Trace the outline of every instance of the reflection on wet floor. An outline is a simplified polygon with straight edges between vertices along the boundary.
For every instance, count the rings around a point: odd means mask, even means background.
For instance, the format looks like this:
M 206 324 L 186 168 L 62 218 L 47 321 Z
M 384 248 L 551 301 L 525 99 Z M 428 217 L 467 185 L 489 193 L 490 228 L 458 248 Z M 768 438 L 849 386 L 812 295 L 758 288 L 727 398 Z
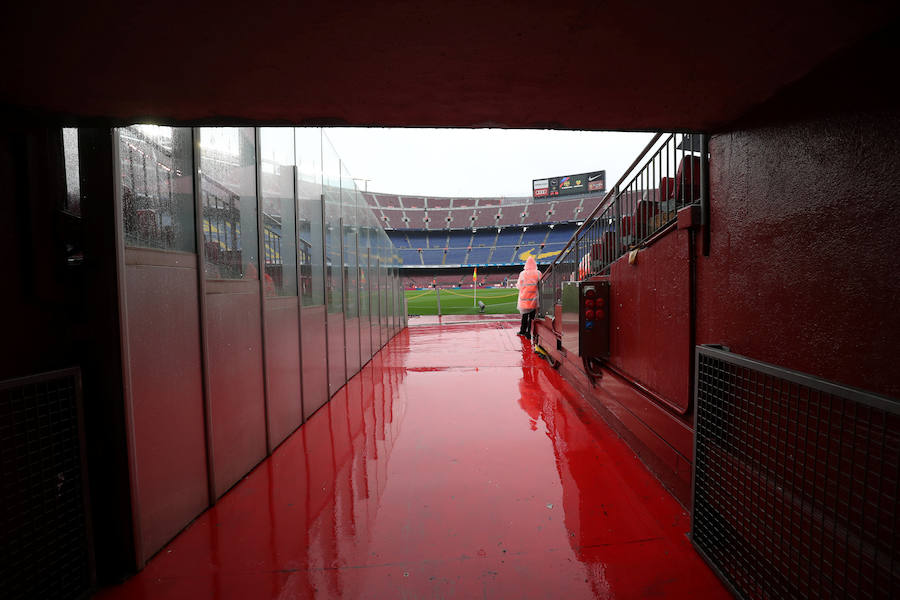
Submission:
M 730 597 L 686 540 L 689 518 L 582 398 L 515 333 L 518 324 L 489 321 L 458 325 L 423 324 L 402 332 L 278 450 L 154 558 L 144 571 L 121 586 L 102 591 L 100 598 L 565 598 L 673 596 L 692 597 Z

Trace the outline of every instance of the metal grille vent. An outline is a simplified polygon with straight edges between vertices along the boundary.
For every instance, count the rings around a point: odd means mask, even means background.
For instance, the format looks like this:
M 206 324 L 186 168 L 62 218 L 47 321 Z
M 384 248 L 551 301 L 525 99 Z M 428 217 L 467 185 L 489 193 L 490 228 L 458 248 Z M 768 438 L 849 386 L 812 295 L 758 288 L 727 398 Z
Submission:
M 0 383 L 0 532 L 0 579 L 3 598 L 86 598 L 92 585 L 91 556 L 87 529 L 80 422 L 80 378 L 77 368 Z
M 900 479 L 900 403 L 709 347 L 698 347 L 696 365 L 696 424 L 692 540 L 696 548 L 738 596 L 746 598 L 884 598 L 900 596 L 900 568 L 897 517 L 898 483 Z

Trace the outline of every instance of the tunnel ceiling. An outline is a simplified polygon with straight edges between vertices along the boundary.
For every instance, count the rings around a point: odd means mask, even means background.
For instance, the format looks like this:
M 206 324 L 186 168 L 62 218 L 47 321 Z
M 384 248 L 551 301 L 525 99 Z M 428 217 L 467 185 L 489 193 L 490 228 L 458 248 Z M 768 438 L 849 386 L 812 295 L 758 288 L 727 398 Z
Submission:
M 0 79 L 0 103 L 72 117 L 98 117 L 115 121 L 220 122 L 478 127 L 483 126 L 637 130 L 646 129 L 715 130 L 736 119 L 843 48 L 857 42 L 897 15 L 896 2 L 799 2 L 500 2 L 496 1 L 355 3 L 247 2 L 98 2 L 51 6 L 32 2 L 5 9 L 0 42 L 5 58 Z

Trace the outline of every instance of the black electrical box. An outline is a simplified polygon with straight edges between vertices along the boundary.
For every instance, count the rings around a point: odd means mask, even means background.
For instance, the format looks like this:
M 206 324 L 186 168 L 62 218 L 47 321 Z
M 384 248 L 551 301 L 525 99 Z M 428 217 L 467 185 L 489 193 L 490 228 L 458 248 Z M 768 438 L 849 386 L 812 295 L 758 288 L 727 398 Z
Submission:
M 610 354 L 610 333 L 609 329 L 610 305 L 610 286 L 608 280 L 579 281 L 579 355 L 583 357 L 607 359 Z

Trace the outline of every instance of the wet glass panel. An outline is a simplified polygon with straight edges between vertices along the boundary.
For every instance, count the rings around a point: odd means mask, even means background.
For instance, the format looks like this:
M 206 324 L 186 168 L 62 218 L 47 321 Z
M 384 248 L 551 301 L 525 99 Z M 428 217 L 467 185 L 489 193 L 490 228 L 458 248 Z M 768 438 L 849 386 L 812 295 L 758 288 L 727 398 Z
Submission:
M 298 240 L 298 258 L 300 265 L 300 292 L 303 306 L 325 305 L 325 290 L 323 256 L 324 247 L 323 230 L 322 180 L 321 179 L 322 167 L 321 129 L 317 128 L 297 128 L 295 131 L 297 178 L 298 210 L 297 234 Z
M 255 137 L 253 127 L 236 128 L 199 128 L 201 205 L 203 216 L 205 271 L 206 277 L 212 279 L 258 279 L 257 256 L 258 252 Z
M 357 227 L 356 219 L 358 195 L 354 182 L 347 168 L 342 163 L 341 168 L 341 198 L 343 229 L 343 253 L 345 290 L 344 291 L 344 312 L 349 319 L 358 317 L 357 262 Z
M 195 252 L 195 222 L 192 133 L 190 128 L 177 128 L 148 125 L 134 125 L 116 130 L 118 135 L 123 211 L 123 223 L 126 246 L 190 252 Z
M 358 279 L 359 301 L 359 313 L 361 318 L 368 318 L 369 314 L 369 276 L 369 239 L 372 220 L 370 209 L 367 207 L 364 200 L 360 199 L 359 207 L 358 211 L 359 215 L 357 231 L 358 255 Z
M 293 128 L 260 128 L 260 171 L 264 229 L 265 269 L 263 290 L 267 296 L 297 296 L 297 262 L 298 258 L 295 213 L 294 208 L 295 166 L 294 133 Z
M 324 233 L 326 252 L 326 293 L 328 364 L 329 372 L 328 383 L 331 396 L 347 381 L 345 330 L 345 323 L 343 311 L 343 243 L 341 194 L 340 185 L 340 159 L 327 137 L 323 133 L 323 186 L 325 202 L 325 229 Z
M 342 214 L 340 184 L 340 160 L 327 138 L 323 136 L 322 158 L 323 162 L 323 185 L 325 220 L 324 238 L 326 251 L 325 259 L 326 301 L 329 313 L 339 313 L 343 311 L 342 242 L 341 224 Z
M 80 172 L 79 165 L 78 142 L 78 132 L 77 128 L 62 128 L 66 186 L 66 199 L 64 209 L 74 215 L 81 216 Z

